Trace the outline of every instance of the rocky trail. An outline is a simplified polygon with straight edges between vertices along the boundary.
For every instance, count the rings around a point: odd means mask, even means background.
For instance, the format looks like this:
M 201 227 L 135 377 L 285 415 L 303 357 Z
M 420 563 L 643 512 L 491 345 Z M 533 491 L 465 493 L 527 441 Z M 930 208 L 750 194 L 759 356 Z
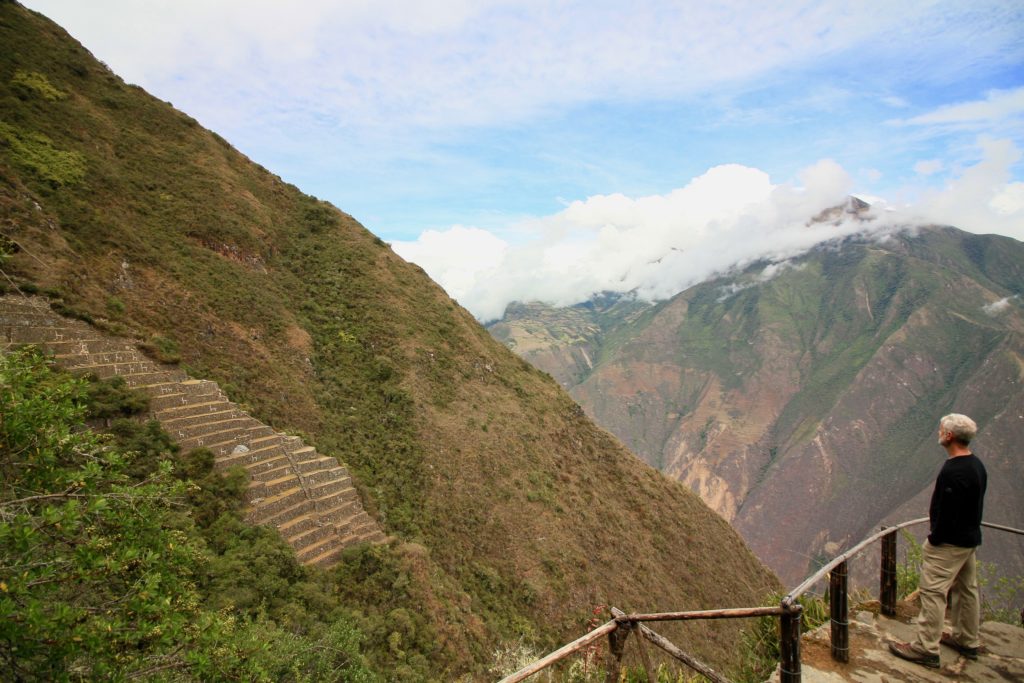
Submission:
M 941 668 L 932 669 L 894 657 L 888 650 L 888 641 L 909 641 L 914 637 L 916 608 L 898 609 L 896 617 L 886 617 L 869 609 L 852 612 L 850 622 L 850 661 L 845 663 L 833 661 L 830 651 L 830 624 L 826 624 L 804 635 L 801 643 L 802 683 L 936 683 L 952 681 L 968 681 L 982 683 L 1019 683 L 1024 681 L 1024 629 L 999 622 L 986 622 L 980 627 L 982 650 L 977 661 L 971 661 L 946 646 L 941 647 Z M 778 682 L 779 676 L 777 671 L 771 682 Z

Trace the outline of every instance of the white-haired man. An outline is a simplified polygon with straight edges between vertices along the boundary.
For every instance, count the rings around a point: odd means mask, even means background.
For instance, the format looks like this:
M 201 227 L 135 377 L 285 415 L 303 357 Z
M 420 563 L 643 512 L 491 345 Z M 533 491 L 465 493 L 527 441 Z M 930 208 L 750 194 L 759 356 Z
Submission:
M 981 527 L 984 497 L 987 485 L 987 473 L 982 463 L 972 452 L 968 445 L 978 430 L 975 422 L 965 415 L 951 414 L 940 419 L 938 443 L 947 451 L 948 456 L 937 478 L 929 509 L 930 532 L 924 545 L 920 581 L 920 612 L 916 639 L 912 643 L 896 642 L 888 644 L 892 653 L 901 658 L 932 668 L 940 667 L 940 643 L 949 646 L 968 659 L 977 659 L 979 648 L 980 601 L 977 580 L 975 552 L 982 540 Z M 952 633 L 942 633 L 947 598 L 951 591 Z

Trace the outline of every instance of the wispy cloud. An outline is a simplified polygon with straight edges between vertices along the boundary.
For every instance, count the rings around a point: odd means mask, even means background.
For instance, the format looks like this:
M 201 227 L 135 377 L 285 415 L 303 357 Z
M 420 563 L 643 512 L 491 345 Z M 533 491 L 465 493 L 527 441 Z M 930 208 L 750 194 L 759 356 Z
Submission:
M 691 95 L 710 86 L 774 78 L 781 70 L 810 67 L 866 42 L 884 44 L 899 33 L 917 33 L 903 41 L 921 51 L 938 36 L 937 16 L 927 3 L 907 2 L 885 7 L 871 3 L 680 3 L 661 0 L 632 4 L 627 12 L 616 2 L 469 1 L 357 0 L 341 3 L 319 0 L 303 3 L 301 10 L 270 0 L 212 2 L 103 0 L 87 3 L 64 0 L 30 0 L 30 4 L 73 24 L 78 33 L 130 80 L 191 100 L 190 104 L 225 117 L 230 104 L 260 98 L 281 116 L 299 114 L 346 126 L 415 125 L 436 126 L 500 124 L 542 114 L 549 108 L 611 98 L 659 98 Z M 991 25 L 1007 12 L 999 3 L 991 3 L 991 12 L 947 10 L 941 29 L 956 33 L 956 21 L 975 27 L 980 17 Z M 814 90 L 819 106 L 833 106 L 845 88 L 827 84 Z M 985 48 L 990 56 L 1000 45 Z
M 910 106 L 909 102 L 904 98 L 890 95 L 881 98 L 881 101 L 888 106 L 894 108 L 906 108 Z
M 976 233 L 998 233 L 1024 240 L 1024 184 L 1012 180 L 1012 169 L 1022 158 L 1021 152 L 1011 140 L 983 136 L 976 141 L 981 153 L 981 159 L 950 179 L 940 188 L 924 192 L 910 210 L 912 215 L 923 221 L 951 225 Z
M 933 111 L 907 119 L 903 123 L 911 125 L 989 125 L 1010 120 L 1018 120 L 1024 117 L 1024 86 L 1009 90 L 994 90 L 987 93 L 986 99 L 944 105 Z
M 1019 295 L 1015 295 L 1006 297 L 990 303 L 983 306 L 984 312 L 992 316 L 998 315 L 1003 312 L 1009 309 L 1012 302 L 1018 299 Z
M 926 176 L 932 175 L 944 169 L 945 165 L 942 160 L 936 159 L 930 159 L 928 160 L 923 160 L 916 163 L 913 168 L 914 172 Z

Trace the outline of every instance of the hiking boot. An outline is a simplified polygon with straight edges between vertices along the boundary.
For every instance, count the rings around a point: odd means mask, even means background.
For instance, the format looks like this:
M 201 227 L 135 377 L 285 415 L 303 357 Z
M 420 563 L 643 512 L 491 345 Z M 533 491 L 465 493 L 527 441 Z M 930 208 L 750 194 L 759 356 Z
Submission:
M 951 633 L 945 632 L 941 634 L 940 643 L 949 647 L 956 651 L 962 656 L 970 660 L 978 660 L 980 648 L 963 646 L 955 640 Z
M 900 658 L 929 668 L 936 669 L 940 668 L 940 659 L 938 655 L 933 655 L 926 653 L 920 652 L 909 643 L 903 642 L 889 642 L 888 647 L 891 653 Z

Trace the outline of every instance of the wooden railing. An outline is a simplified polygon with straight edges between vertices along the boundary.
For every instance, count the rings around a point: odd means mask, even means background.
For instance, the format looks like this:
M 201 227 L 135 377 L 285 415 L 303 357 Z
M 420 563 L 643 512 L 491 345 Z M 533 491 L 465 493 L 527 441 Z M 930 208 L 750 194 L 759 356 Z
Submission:
M 637 645 L 649 683 L 655 683 L 655 675 L 643 642 L 647 640 L 671 656 L 715 683 L 731 683 L 728 679 L 701 662 L 646 626 L 644 622 L 742 618 L 777 616 L 780 621 L 780 683 L 801 683 L 800 641 L 802 607 L 798 600 L 828 574 L 831 629 L 831 651 L 833 659 L 840 662 L 849 662 L 848 579 L 847 562 L 876 541 L 881 541 L 880 583 L 879 596 L 882 614 L 895 616 L 897 600 L 897 533 L 904 528 L 926 522 L 929 518 L 920 518 L 882 529 L 827 563 L 786 595 L 778 606 L 645 614 L 628 614 L 611 607 L 613 619 L 595 628 L 583 636 L 503 679 L 498 683 L 518 683 L 585 648 L 607 635 L 611 657 L 605 680 L 609 683 L 618 681 L 627 637 L 634 632 L 638 634 Z M 1023 530 L 982 521 L 983 526 L 1024 536 Z

